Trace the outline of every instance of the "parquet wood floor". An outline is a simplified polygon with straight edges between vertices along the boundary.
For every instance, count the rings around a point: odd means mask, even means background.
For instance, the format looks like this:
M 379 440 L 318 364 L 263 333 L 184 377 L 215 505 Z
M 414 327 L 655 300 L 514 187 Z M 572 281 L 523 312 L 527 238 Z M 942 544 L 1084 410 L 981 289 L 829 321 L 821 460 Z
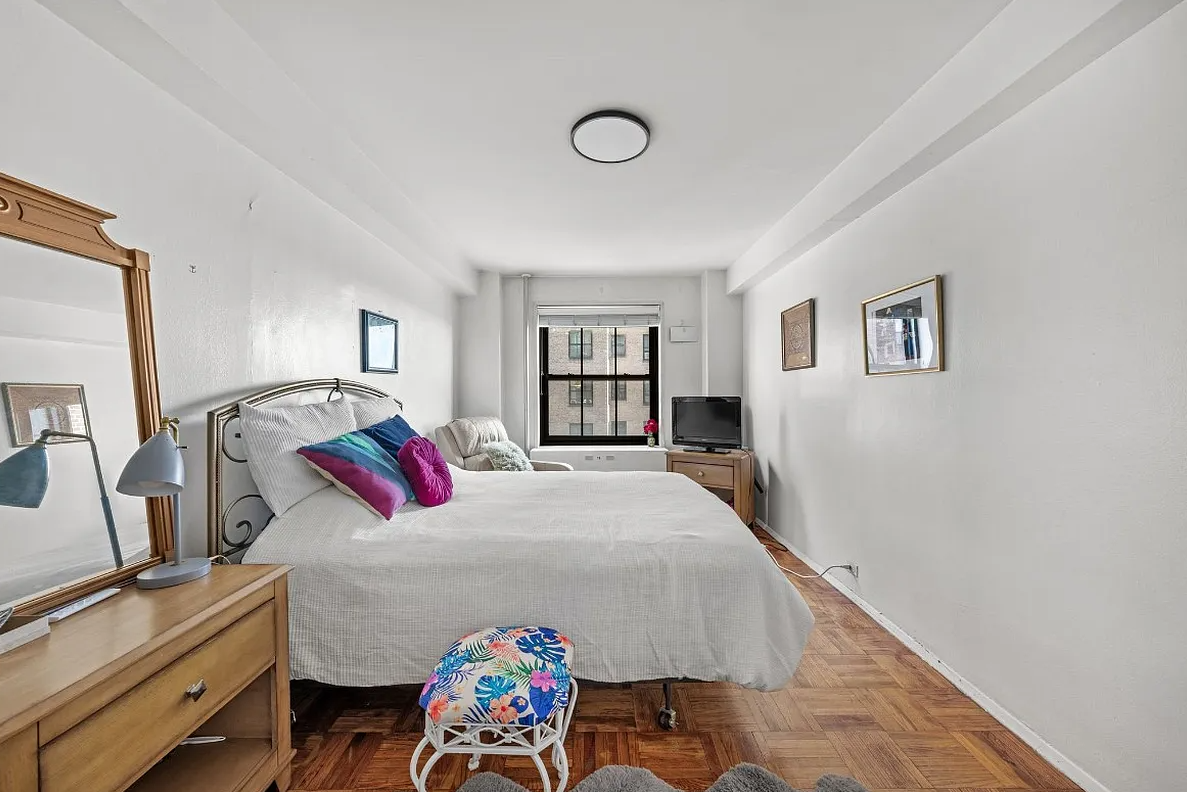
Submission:
M 645 766 L 678 789 L 704 790 L 730 766 L 747 760 L 773 770 L 797 788 L 812 789 L 821 773 L 851 774 L 874 792 L 935 788 L 962 792 L 1017 791 L 1065 792 L 1079 789 L 826 582 L 793 580 L 816 615 L 816 627 L 794 682 L 781 692 L 761 693 L 722 683 L 684 683 L 674 689 L 680 723 L 674 732 L 661 732 L 654 720 L 662 695 L 660 684 L 625 686 L 583 684 L 573 725 L 566 744 L 572 767 L 571 785 L 607 763 Z M 415 704 L 419 688 L 339 689 L 294 682 L 292 703 L 296 712 L 294 791 L 411 790 L 408 768 L 411 753 L 422 734 L 422 713 Z M 542 786 L 529 760 L 484 757 L 480 769 L 502 773 L 534 791 Z M 429 780 L 432 789 L 454 791 L 469 776 L 464 756 L 442 758 Z M 810 570 L 761 531 L 757 534 L 785 566 L 808 574 Z

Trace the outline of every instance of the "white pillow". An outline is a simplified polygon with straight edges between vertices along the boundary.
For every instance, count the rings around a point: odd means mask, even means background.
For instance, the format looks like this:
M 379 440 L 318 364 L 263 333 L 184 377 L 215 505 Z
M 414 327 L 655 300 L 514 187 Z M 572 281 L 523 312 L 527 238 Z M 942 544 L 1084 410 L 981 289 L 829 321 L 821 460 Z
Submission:
M 361 399 L 351 402 L 358 429 L 364 429 L 391 418 L 401 412 L 400 406 L 394 397 Z
M 350 403 L 343 400 L 313 404 L 259 408 L 240 402 L 240 429 L 245 447 L 248 466 L 264 500 L 278 517 L 297 503 L 320 489 L 329 486 L 329 482 L 312 469 L 301 456 L 295 453 L 297 449 L 310 444 L 326 441 L 358 429 Z

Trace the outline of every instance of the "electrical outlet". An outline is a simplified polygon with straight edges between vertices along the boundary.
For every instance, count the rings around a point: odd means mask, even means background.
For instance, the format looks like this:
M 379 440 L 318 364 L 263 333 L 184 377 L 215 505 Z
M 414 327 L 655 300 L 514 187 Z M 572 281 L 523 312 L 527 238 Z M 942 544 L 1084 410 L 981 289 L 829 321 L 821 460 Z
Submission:
M 846 568 L 850 571 L 852 575 L 855 579 L 859 579 L 859 565 L 855 564 L 849 564 Z

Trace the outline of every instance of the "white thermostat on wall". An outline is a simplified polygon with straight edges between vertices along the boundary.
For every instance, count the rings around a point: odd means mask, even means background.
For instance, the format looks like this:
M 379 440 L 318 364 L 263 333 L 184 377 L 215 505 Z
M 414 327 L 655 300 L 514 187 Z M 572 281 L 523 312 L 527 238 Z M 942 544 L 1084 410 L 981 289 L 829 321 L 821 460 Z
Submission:
M 671 326 L 669 329 L 669 338 L 672 343 L 687 343 L 699 341 L 699 328 L 694 326 Z

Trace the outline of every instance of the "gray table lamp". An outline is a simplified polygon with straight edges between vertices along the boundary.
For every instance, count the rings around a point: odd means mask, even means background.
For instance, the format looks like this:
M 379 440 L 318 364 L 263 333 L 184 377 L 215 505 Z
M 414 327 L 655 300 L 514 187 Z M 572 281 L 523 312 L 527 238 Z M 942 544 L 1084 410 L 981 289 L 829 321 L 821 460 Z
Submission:
M 47 447 L 49 438 L 56 437 L 84 440 L 89 443 L 97 479 L 101 504 L 115 567 L 120 568 L 124 564 L 95 441 L 88 435 L 48 430 L 42 430 L 37 440 L 31 445 L 22 449 L 0 463 L 0 505 L 34 509 L 39 508 L 47 492 L 49 480 L 49 469 Z
M 165 417 L 159 431 L 146 441 L 131 457 L 125 467 L 116 488 L 119 493 L 139 497 L 171 497 L 173 506 L 173 534 L 174 560 L 142 571 L 137 577 L 137 587 L 144 589 L 165 588 L 203 577 L 209 573 L 212 563 L 206 558 L 182 559 L 180 540 L 180 504 L 179 493 L 184 489 L 185 481 L 184 463 L 176 434 L 179 420 Z

